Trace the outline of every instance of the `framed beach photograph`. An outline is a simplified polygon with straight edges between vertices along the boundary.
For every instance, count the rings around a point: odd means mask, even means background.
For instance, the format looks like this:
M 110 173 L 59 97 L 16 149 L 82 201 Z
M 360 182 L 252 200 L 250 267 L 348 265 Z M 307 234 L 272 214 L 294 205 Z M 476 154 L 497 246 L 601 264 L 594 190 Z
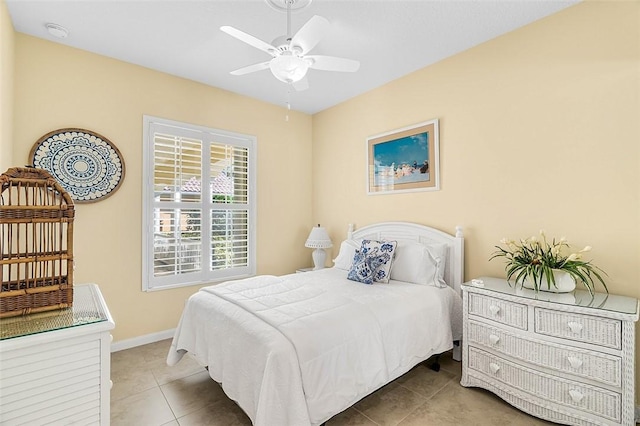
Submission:
M 434 119 L 411 126 L 372 136 L 367 139 L 367 195 L 439 190 L 439 133 L 438 120 Z

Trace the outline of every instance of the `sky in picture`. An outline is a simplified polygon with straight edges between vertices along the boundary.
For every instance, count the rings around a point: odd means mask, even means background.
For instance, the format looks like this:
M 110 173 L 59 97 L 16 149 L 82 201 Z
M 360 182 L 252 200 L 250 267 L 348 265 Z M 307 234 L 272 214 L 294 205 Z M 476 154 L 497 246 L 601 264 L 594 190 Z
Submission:
M 380 166 L 387 167 L 393 164 L 397 167 L 399 165 L 406 164 L 413 165 L 415 161 L 418 165 L 422 165 L 428 158 L 428 133 L 425 132 L 405 137 L 378 144 L 373 147 L 374 162 L 376 166 Z

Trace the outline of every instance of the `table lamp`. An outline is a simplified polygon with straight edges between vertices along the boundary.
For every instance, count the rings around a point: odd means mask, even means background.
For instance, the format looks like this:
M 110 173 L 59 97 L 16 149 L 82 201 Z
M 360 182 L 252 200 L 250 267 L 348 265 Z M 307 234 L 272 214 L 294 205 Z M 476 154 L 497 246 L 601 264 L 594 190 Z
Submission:
M 313 227 L 305 243 L 305 247 L 315 249 L 312 254 L 314 265 L 314 270 L 322 269 L 325 267 L 326 253 L 324 249 L 332 247 L 332 243 L 326 229 L 318 224 L 318 227 Z

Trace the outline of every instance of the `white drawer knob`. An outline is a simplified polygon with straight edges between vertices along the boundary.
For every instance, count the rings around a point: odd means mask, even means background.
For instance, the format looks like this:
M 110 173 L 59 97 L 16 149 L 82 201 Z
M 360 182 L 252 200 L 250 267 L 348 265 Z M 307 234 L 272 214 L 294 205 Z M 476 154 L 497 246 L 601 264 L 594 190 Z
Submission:
M 584 397 L 584 395 L 580 392 L 577 390 L 573 389 L 569 391 L 569 393 L 572 399 L 575 403 L 579 403 Z
M 499 365 L 494 363 L 490 363 L 489 366 L 491 371 L 495 374 L 500 370 L 500 366 Z
M 490 334 L 492 335 L 489 335 L 489 339 L 491 343 L 492 344 L 494 345 L 498 343 L 500 339 L 500 337 L 494 334 Z
M 583 363 L 582 360 L 576 357 L 568 356 L 567 358 L 572 368 L 579 368 L 581 367 Z
M 491 305 L 489 308 L 490 312 L 495 316 L 499 313 L 500 309 L 500 307 L 495 305 Z
M 568 325 L 570 329 L 572 332 L 577 334 L 581 332 L 583 328 L 582 324 L 581 324 L 577 322 L 568 322 Z

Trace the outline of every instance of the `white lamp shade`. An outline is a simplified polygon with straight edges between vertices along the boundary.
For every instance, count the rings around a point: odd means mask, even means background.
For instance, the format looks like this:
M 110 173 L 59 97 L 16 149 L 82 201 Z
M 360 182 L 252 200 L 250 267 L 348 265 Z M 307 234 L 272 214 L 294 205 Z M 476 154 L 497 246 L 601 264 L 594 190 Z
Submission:
M 312 229 L 305 243 L 305 247 L 310 248 L 328 248 L 332 247 L 332 243 L 330 238 L 325 228 L 318 226 Z

